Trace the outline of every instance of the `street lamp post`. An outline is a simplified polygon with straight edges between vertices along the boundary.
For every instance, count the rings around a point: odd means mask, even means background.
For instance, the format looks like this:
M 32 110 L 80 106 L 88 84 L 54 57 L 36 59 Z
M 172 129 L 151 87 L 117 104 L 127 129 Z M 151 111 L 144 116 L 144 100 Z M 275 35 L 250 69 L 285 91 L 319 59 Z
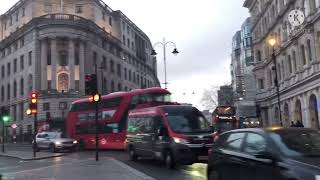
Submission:
M 275 50 L 276 41 L 275 37 L 271 37 L 273 38 L 270 38 L 268 42 L 269 44 L 272 48 L 272 61 L 273 59 L 274 68 L 273 68 L 275 72 L 275 78 L 274 82 L 276 87 L 277 95 L 278 107 L 279 111 L 280 125 L 283 126 L 282 116 L 281 112 L 280 95 L 280 91 L 279 93 L 280 88 L 278 79 L 276 59 Z
M 174 49 L 172 53 L 175 55 L 177 55 L 179 52 L 176 47 L 176 44 L 174 42 L 170 41 L 166 41 L 164 37 L 162 42 L 158 42 L 154 44 L 153 48 L 154 48 L 158 45 L 161 45 L 163 49 L 163 53 L 164 67 L 165 80 L 164 85 L 165 83 L 165 89 L 167 89 L 167 84 L 168 84 L 167 80 L 167 76 L 166 61 L 166 47 L 169 45 L 173 45 L 174 47 Z M 155 50 L 153 49 L 151 54 L 152 56 L 156 56 L 157 54 Z

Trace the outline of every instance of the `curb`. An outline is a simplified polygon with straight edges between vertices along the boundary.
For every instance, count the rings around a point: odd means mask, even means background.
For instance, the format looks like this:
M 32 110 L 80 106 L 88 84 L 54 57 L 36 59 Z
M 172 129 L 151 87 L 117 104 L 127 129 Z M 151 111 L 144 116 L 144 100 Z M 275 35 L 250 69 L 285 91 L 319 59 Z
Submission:
M 25 161 L 40 160 L 53 158 L 58 157 L 66 156 L 68 154 L 64 154 L 49 156 L 43 157 L 27 158 L 23 158 L 16 156 L 12 155 L 0 154 L 0 156 L 5 157 L 7 157 L 19 159 Z

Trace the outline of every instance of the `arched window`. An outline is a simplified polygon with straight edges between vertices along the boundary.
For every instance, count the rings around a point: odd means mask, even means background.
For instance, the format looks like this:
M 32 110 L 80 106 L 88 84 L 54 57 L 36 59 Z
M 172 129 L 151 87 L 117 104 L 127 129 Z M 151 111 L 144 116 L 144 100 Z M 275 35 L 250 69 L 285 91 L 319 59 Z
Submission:
M 3 103 L 5 95 L 4 86 L 2 86 L 1 89 L 1 100 Z
M 302 61 L 303 65 L 306 65 L 307 61 L 306 59 L 305 46 L 303 45 L 300 46 Z
M 13 97 L 16 98 L 17 96 L 17 85 L 16 80 L 14 80 L 13 87 Z
M 121 91 L 122 89 L 122 87 L 120 83 L 118 83 L 118 91 Z
M 256 53 L 257 58 L 257 62 L 260 62 L 261 60 L 261 51 L 259 49 Z
M 20 95 L 23 96 L 24 94 L 24 80 L 25 79 L 21 78 L 20 83 Z
M 287 56 L 288 62 L 288 67 L 290 76 L 292 73 L 292 65 L 291 56 L 289 55 Z
M 10 84 L 8 84 L 7 87 L 7 100 L 11 100 L 10 99 L 11 93 L 10 95 L 11 89 Z
M 59 74 L 58 79 L 58 91 L 63 92 L 64 92 L 68 91 L 69 85 L 69 78 L 68 74 L 64 73 L 60 73 L 62 74 Z
M 293 49 L 292 54 L 293 67 L 293 71 L 296 72 L 297 70 L 297 65 L 298 67 L 296 59 L 296 54 L 294 50 Z
M 68 52 L 65 50 L 63 50 L 59 52 L 59 65 L 62 66 L 67 66 L 68 64 Z

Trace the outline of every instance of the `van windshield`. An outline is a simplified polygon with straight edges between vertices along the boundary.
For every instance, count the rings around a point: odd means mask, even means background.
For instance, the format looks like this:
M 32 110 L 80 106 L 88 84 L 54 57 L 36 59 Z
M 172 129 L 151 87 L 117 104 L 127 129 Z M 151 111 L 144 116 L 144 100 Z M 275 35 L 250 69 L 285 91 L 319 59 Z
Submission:
M 202 114 L 195 108 L 190 109 L 190 108 L 186 109 L 182 109 L 178 108 L 180 109 L 175 109 L 178 111 L 172 111 L 165 113 L 171 128 L 177 133 L 188 133 L 186 134 L 193 133 L 207 133 L 211 132 L 210 124 Z

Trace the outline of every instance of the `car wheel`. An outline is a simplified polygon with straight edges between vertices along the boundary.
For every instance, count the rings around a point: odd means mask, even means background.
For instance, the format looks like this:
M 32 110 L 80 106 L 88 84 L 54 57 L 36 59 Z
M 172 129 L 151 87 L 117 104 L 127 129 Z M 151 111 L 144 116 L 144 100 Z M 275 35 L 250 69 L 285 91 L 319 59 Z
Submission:
M 136 161 L 137 160 L 137 156 L 135 151 L 133 147 L 130 147 L 128 153 L 129 153 L 129 157 L 130 161 Z
M 211 170 L 208 177 L 208 180 L 221 180 L 221 177 L 218 171 L 214 170 Z
M 166 151 L 165 162 L 165 166 L 169 169 L 173 169 L 175 166 L 176 165 L 174 160 L 173 155 L 169 150 L 167 153 Z
M 55 145 L 54 144 L 50 144 L 49 149 L 51 153 L 55 153 L 56 151 Z

